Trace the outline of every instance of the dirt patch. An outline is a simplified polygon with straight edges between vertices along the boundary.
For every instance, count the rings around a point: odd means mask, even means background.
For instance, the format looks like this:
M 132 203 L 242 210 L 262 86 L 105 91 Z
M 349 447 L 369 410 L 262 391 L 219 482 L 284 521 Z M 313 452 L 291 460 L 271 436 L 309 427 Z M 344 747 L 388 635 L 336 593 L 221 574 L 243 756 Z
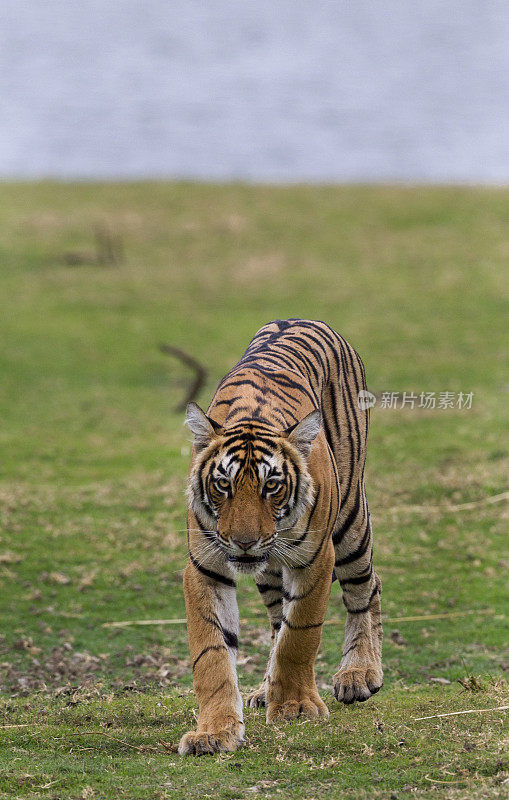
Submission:
M 134 653 L 132 648 L 128 647 L 118 653 L 93 655 L 86 651 L 76 651 L 69 642 L 53 647 L 47 656 L 39 653 L 34 657 L 30 639 L 22 639 L 15 643 L 15 649 L 28 651 L 32 655 L 30 665 L 21 665 L 6 661 L 0 663 L 0 691 L 17 694 L 23 696 L 36 692 L 62 692 L 92 685 L 100 681 L 107 683 L 113 690 L 124 691 L 140 691 L 147 687 L 167 687 L 175 684 L 184 675 L 189 675 L 191 670 L 189 659 L 181 659 L 171 653 L 168 648 L 155 648 L 145 653 Z

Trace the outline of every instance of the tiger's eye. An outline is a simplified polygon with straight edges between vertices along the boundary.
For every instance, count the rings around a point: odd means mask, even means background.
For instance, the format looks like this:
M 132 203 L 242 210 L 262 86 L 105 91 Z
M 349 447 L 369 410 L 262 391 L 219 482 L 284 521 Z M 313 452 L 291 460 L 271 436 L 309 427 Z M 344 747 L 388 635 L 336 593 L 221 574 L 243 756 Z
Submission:
M 228 479 L 224 478 L 217 478 L 216 477 L 215 482 L 216 487 L 222 491 L 227 491 L 230 487 L 230 482 Z
M 280 485 L 281 483 L 279 479 L 272 478 L 265 482 L 265 488 L 270 491 L 273 490 L 277 489 Z

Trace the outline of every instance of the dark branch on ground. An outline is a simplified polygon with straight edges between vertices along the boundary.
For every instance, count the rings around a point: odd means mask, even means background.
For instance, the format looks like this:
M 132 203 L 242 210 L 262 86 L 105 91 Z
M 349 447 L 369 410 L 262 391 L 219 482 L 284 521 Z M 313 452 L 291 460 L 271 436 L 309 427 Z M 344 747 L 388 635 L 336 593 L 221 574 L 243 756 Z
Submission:
M 177 358 L 183 363 L 194 371 L 195 376 L 183 400 L 176 406 L 175 411 L 180 413 L 186 409 L 187 404 L 195 399 L 203 387 L 207 377 L 207 371 L 205 367 L 193 357 L 181 349 L 167 344 L 159 344 L 160 351 L 166 354 L 172 355 Z

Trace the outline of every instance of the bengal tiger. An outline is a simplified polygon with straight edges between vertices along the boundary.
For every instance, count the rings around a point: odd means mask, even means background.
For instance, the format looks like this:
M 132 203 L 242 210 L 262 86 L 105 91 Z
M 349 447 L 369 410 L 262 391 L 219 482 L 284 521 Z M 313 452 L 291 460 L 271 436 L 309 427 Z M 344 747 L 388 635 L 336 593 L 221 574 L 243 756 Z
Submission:
M 266 706 L 266 722 L 329 716 L 316 687 L 314 667 L 333 576 L 339 580 L 347 612 L 344 645 L 340 666 L 332 681 L 335 698 L 344 703 L 366 700 L 382 687 L 381 583 L 373 568 L 371 525 L 364 485 L 364 471 L 369 413 L 358 401 L 359 392 L 366 389 L 364 366 L 354 348 L 324 322 L 292 319 L 271 322 L 258 330 L 241 359 L 221 381 L 206 414 L 194 402 L 188 405 L 186 421 L 194 436 L 187 493 L 189 558 L 183 579 L 194 687 L 200 705 L 196 731 L 186 733 L 180 741 L 179 753 L 200 755 L 235 750 L 243 741 L 244 728 L 242 704 L 236 673 L 239 619 L 236 598 L 236 574 L 252 574 L 271 620 L 272 646 L 262 686 L 247 697 L 248 707 Z

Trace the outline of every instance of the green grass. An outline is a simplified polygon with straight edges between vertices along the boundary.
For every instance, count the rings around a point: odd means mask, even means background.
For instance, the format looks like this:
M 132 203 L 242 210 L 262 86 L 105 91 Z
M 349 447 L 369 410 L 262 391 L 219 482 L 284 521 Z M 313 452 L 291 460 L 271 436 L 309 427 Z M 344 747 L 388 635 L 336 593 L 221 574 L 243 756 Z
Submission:
M 506 625 L 507 504 L 481 502 L 506 490 L 509 447 L 506 439 L 508 394 L 507 260 L 509 256 L 509 191 L 462 188 L 258 187 L 156 183 L 83 185 L 0 185 L 0 419 L 0 635 L 0 797 L 96 798 L 271 797 L 392 798 L 488 798 L 504 796 L 503 713 L 491 711 L 419 721 L 415 717 L 508 704 L 503 681 Z M 266 727 L 262 710 L 246 710 L 248 746 L 233 755 L 183 760 L 170 749 L 192 725 L 196 701 L 192 694 L 185 624 L 103 628 L 109 622 L 184 617 L 181 578 L 186 556 L 184 491 L 190 439 L 175 409 L 190 379 L 185 367 L 157 351 L 161 341 L 182 347 L 208 365 L 210 378 L 200 401 L 205 406 L 219 378 L 234 364 L 257 329 L 271 319 L 290 316 L 324 319 L 345 336 L 363 356 L 371 391 L 474 391 L 472 410 L 373 410 L 366 479 L 375 532 L 375 562 L 383 581 L 385 686 L 375 698 L 353 709 L 335 706 L 329 690 L 341 648 L 344 613 L 336 583 L 333 587 L 317 671 L 318 685 L 332 712 L 329 722 Z M 241 582 L 241 684 L 246 690 L 259 682 L 269 646 L 265 615 L 253 583 Z M 90 251 L 97 224 L 121 235 L 126 259 L 118 266 L 66 265 L 66 253 Z M 468 691 L 456 681 L 470 675 L 482 676 Z M 427 620 L 403 621 L 399 617 L 430 616 Z M 474 507 L 448 509 L 472 501 Z

